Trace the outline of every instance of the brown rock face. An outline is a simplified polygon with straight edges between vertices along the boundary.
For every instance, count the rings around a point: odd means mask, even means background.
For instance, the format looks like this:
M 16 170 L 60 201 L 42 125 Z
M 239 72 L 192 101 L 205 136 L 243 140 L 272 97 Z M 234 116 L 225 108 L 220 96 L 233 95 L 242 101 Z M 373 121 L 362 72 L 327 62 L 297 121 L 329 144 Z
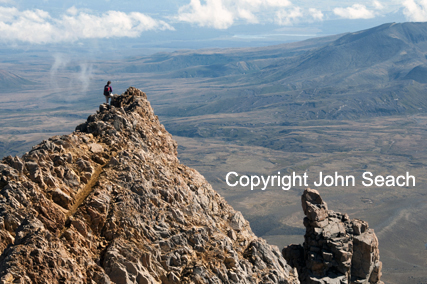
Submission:
M 218 195 L 198 172 L 179 163 L 177 156 L 177 144 L 159 122 L 143 92 L 130 87 L 124 94 L 112 98 L 112 106 L 101 105 L 100 110 L 91 116 L 70 135 L 52 137 L 36 146 L 21 158 L 15 157 L 4 158 L 0 164 L 0 277 L 2 283 L 221 283 L 299 283 L 296 271 L 288 265 L 277 247 L 271 246 L 253 234 L 247 221 Z M 375 245 L 362 237 L 358 245 L 363 248 Z M 359 273 L 363 275 L 365 267 L 361 266 Z M 363 253 L 361 257 L 369 256 Z
M 317 191 L 307 188 L 302 195 L 302 206 L 305 214 L 304 223 L 306 230 L 304 245 L 290 245 L 282 250 L 283 255 L 290 265 L 298 269 L 300 283 L 318 283 L 357 284 L 380 283 L 382 264 L 379 260 L 378 240 L 373 230 L 369 228 L 367 222 L 356 219 L 351 220 L 347 214 L 343 214 L 329 210 Z

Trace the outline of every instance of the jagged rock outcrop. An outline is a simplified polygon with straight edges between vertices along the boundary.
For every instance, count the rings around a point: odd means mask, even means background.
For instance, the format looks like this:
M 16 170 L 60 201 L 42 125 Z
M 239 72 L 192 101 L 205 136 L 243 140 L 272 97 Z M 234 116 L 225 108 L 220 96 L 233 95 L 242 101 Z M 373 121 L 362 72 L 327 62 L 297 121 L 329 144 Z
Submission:
M 177 156 L 177 144 L 155 116 L 145 94 L 138 89 L 130 88 L 123 94 L 112 98 L 112 106 L 103 105 L 71 134 L 53 137 L 41 143 L 20 158 L 8 156 L 0 162 L 0 283 L 140 283 L 299 283 L 296 270 L 287 264 L 277 247 L 271 246 L 253 234 L 247 221 L 218 195 L 198 172 L 179 163 Z
M 353 284 L 384 283 L 380 280 L 382 264 L 379 258 L 378 240 L 373 229 L 370 229 L 367 222 L 356 219 L 350 220 L 348 215 L 328 210 L 327 204 L 322 199 L 317 190 L 306 188 L 302 196 L 302 205 L 305 216 L 304 223 L 306 230 L 304 245 L 291 245 L 284 248 L 282 252 L 285 258 L 291 266 L 297 268 L 301 283 L 314 284 L 333 283 L 340 284 L 349 283 Z

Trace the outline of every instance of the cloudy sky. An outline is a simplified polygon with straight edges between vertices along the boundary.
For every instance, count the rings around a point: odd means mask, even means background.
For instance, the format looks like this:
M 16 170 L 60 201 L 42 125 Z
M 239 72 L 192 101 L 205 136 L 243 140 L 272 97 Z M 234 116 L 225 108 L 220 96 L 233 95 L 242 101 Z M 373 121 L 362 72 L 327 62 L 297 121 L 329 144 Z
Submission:
M 47 0 L 41 1 L 19 0 L 0 0 L 0 42 L 3 46 L 38 45 L 79 45 L 86 41 L 101 40 L 133 40 L 133 44 L 168 46 L 191 48 L 205 47 L 218 45 L 233 46 L 233 42 L 242 45 L 259 42 L 265 44 L 292 41 L 309 37 L 328 35 L 364 29 L 389 22 L 418 21 L 427 21 L 427 0 L 357 1 L 341 1 L 331 0 L 327 1 L 261 0 L 176 0 L 136 1 L 93 0 L 88 3 L 81 1 L 66 1 Z

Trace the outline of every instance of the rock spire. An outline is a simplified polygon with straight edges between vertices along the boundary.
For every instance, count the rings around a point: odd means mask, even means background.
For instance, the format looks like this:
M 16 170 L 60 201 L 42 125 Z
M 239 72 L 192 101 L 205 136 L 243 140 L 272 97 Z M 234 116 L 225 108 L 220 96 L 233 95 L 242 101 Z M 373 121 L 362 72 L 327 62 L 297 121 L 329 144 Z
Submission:
M 297 268 L 301 283 L 315 284 L 380 284 L 382 264 L 379 258 L 378 240 L 373 229 L 369 228 L 368 223 L 357 219 L 350 220 L 349 215 L 328 210 L 327 204 L 323 200 L 317 190 L 306 188 L 302 196 L 302 207 L 305 215 L 304 222 L 306 229 L 304 245 L 291 245 L 283 249 L 283 254 L 288 263 Z
M 103 105 L 71 134 L 53 137 L 40 143 L 22 157 L 5 157 L 0 164 L 0 283 L 114 283 L 121 284 L 140 283 L 299 283 L 296 270 L 288 265 L 277 247 L 268 245 L 264 240 L 256 237 L 241 213 L 236 211 L 217 193 L 197 171 L 180 164 L 177 158 L 177 145 L 154 114 L 145 94 L 139 90 L 131 87 L 122 95 L 113 97 L 111 106 Z

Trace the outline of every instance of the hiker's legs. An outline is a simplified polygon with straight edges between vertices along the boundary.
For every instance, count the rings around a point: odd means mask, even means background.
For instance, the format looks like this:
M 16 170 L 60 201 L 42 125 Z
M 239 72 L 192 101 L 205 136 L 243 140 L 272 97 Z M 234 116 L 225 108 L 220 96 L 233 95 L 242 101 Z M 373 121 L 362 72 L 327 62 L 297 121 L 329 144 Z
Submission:
M 105 96 L 107 105 L 109 104 L 109 97 L 107 96 Z

